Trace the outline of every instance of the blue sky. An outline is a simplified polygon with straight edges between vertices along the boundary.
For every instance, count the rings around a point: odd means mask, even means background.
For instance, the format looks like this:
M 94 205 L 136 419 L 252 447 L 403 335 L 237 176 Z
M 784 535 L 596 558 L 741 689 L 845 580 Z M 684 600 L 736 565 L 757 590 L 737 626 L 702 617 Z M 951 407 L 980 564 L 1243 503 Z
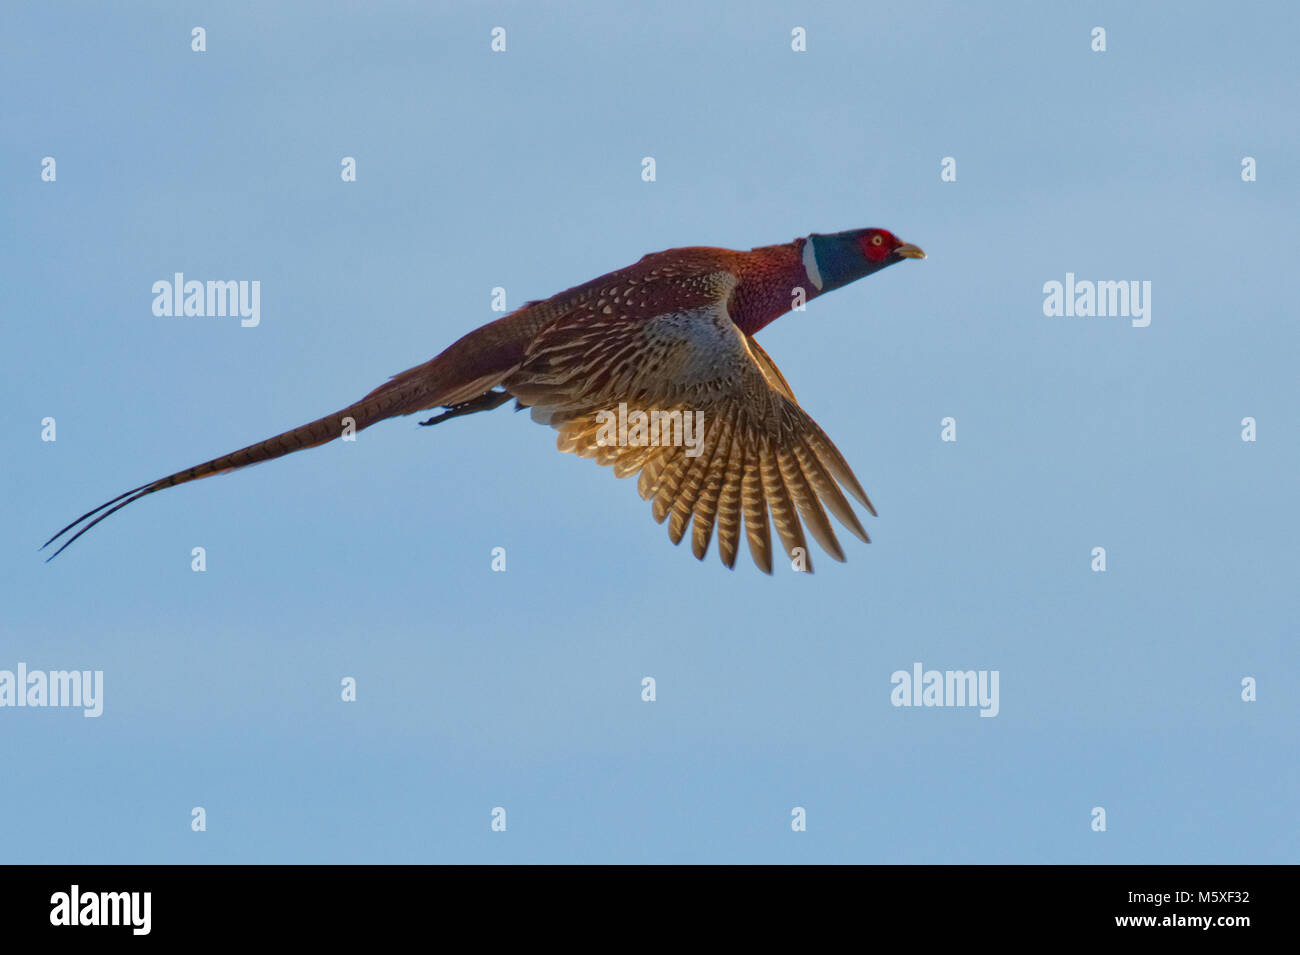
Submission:
M 6 303 L 0 373 L 6 403 L 0 668 L 103 670 L 105 712 L 0 707 L 4 862 L 1298 862 L 1296 403 L 1293 259 L 1298 243 L 1296 9 L 1287 5 L 665 3 L 636 16 L 613 4 L 7 6 L 0 31 L 0 195 Z M 887 227 L 930 253 L 820 299 L 760 334 L 805 407 L 843 450 L 879 509 L 869 546 L 845 537 L 847 565 L 820 556 L 816 575 L 758 574 L 743 554 L 734 572 L 672 547 L 629 481 L 554 449 L 554 433 L 504 409 L 427 430 L 402 417 L 332 445 L 157 495 L 112 517 L 48 566 L 35 550 L 55 529 L 110 495 L 336 410 L 487 320 L 496 285 L 515 308 L 674 245 L 749 247 L 868 225 Z M 261 323 L 153 316 L 151 284 L 174 274 L 261 282 Z M 998 670 L 1001 710 L 892 707 L 890 675 L 918 663 L 939 670 Z M 1152 322 L 1044 316 L 1043 284 L 1079 279 L 1151 281 Z M 342 157 L 357 158 L 357 182 L 340 181 Z M 506 52 L 489 50 L 492 27 L 506 27 Z M 192 27 L 206 28 L 207 52 L 190 50 Z M 1106 27 L 1107 51 L 1090 50 L 1092 27 Z M 956 158 L 957 182 L 940 181 L 942 158 Z M 642 157 L 656 157 L 657 181 L 641 181 Z M 343 677 L 357 680 L 357 701 L 339 700 Z M 807 29 L 807 52 L 791 51 L 793 27 Z M 194 546 L 206 548 L 207 571 L 189 569 Z M 1244 156 L 1256 158 L 1258 181 L 1241 181 Z M 642 677 L 657 680 L 656 702 L 641 701 Z

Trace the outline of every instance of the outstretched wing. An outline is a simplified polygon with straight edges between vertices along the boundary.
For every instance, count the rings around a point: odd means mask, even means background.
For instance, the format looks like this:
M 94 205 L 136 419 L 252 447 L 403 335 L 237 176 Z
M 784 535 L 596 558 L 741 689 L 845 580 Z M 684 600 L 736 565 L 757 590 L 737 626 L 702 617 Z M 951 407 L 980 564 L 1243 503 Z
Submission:
M 803 524 L 834 559 L 845 559 L 826 510 L 865 542 L 870 540 L 840 487 L 875 515 L 874 508 L 838 449 L 799 405 L 778 369 L 760 346 L 732 322 L 725 306 L 736 279 L 725 270 L 695 279 L 695 303 L 645 318 L 647 288 L 610 288 L 550 325 L 531 343 L 521 366 L 505 380 L 505 388 L 533 410 L 533 417 L 558 429 L 557 447 L 612 467 L 619 478 L 639 473 L 638 488 L 659 523 L 667 520 L 670 539 L 678 544 L 690 526 L 694 556 L 703 560 L 716 527 L 722 563 L 734 566 L 743 525 L 754 561 L 763 572 L 772 573 L 771 527 L 792 560 L 801 552 L 805 569 L 812 571 Z

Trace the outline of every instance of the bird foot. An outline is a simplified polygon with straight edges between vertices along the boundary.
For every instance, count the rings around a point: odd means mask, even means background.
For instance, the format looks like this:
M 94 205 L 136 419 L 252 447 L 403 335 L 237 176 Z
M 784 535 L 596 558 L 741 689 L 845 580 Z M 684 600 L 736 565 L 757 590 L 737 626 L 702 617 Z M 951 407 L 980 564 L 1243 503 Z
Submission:
M 491 390 L 468 401 L 460 404 L 445 406 L 448 410 L 418 423 L 422 426 L 430 426 L 456 417 L 481 411 L 492 410 L 509 400 L 511 396 L 509 392 L 504 390 Z

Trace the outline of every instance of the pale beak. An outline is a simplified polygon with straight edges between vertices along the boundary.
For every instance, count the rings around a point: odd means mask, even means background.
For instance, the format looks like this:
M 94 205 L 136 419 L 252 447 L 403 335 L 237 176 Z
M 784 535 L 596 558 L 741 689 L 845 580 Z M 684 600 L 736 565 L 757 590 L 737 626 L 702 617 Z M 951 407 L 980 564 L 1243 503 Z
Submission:
M 896 248 L 893 253 L 899 256 L 905 258 L 926 259 L 926 254 L 922 249 L 915 245 L 908 243 L 904 243 Z

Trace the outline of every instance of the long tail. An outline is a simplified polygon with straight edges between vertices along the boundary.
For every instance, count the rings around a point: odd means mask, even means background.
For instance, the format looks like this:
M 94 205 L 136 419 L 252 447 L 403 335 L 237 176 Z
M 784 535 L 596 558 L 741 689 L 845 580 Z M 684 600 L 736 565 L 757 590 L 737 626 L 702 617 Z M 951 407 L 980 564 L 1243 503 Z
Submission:
M 328 442 L 343 435 L 347 428 L 358 431 L 387 418 L 437 406 L 439 396 L 426 380 L 411 380 L 403 375 L 374 390 L 360 401 L 342 410 L 263 441 L 132 489 L 88 512 L 66 526 L 42 545 L 44 549 L 70 532 L 77 529 L 47 560 L 51 560 L 98 523 L 122 508 L 145 496 L 170 487 L 266 461 Z
M 273 459 L 339 438 L 349 427 L 356 432 L 387 418 L 439 407 L 457 407 L 478 398 L 501 383 L 522 361 L 529 340 L 554 317 L 555 311 L 548 303 L 529 303 L 516 311 L 469 333 L 431 360 L 401 373 L 345 409 L 253 445 L 130 490 L 79 517 L 48 540 L 41 550 L 76 530 L 48 559 L 47 563 L 101 521 L 132 502 L 163 489 Z M 488 402 L 484 407 L 495 407 L 502 402 Z

